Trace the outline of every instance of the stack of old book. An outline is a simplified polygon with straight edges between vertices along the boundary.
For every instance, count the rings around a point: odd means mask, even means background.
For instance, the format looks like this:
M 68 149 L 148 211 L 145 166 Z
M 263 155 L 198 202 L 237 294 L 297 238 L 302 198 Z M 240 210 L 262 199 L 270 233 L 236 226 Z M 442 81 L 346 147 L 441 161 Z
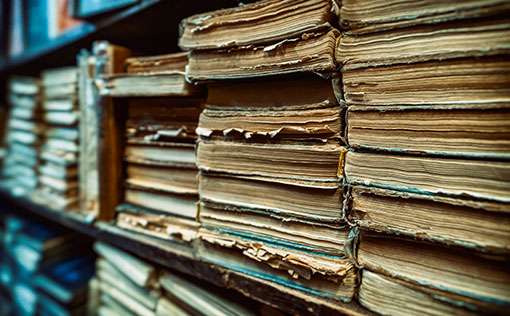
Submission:
M 347 106 L 348 144 L 354 149 L 346 154 L 346 180 L 351 185 L 349 218 L 360 226 L 362 231 L 358 252 L 358 263 L 364 267 L 359 294 L 361 305 L 385 315 L 446 315 L 505 314 L 510 306 L 510 82 L 510 34 L 509 3 L 505 1 L 422 2 L 380 1 L 361 1 L 343 1 L 341 12 L 342 26 L 346 29 L 339 43 L 337 58 L 341 64 L 345 102 Z
M 79 153 L 78 104 L 77 100 L 78 94 L 78 73 L 76 67 L 67 67 L 45 70 L 41 75 L 44 89 L 43 112 L 42 116 L 45 124 L 44 137 L 41 154 L 41 164 L 39 168 L 39 187 L 35 196 L 37 200 L 58 209 L 70 209 L 78 207 L 78 157 Z
M 41 87 L 38 79 L 30 77 L 12 77 L 9 82 L 8 88 L 10 108 L 9 117 L 6 124 L 5 143 L 7 149 L 7 153 L 3 164 L 2 175 L 5 181 L 5 187 L 11 189 L 14 194 L 26 194 L 32 192 L 37 186 L 37 171 L 39 163 L 40 148 L 41 142 L 41 135 L 44 131 L 44 127 L 41 121 Z
M 203 90 L 186 82 L 184 73 L 188 60 L 187 53 L 177 53 L 168 55 L 130 58 L 126 60 L 127 73 L 116 74 L 106 77 L 103 93 L 116 98 L 116 108 L 119 102 L 125 102 L 122 108 L 126 111 L 122 114 L 125 118 L 125 148 L 124 152 L 125 170 L 125 203 L 117 207 L 117 226 L 162 238 L 191 241 L 197 230 L 196 218 L 198 197 L 197 172 L 195 161 L 195 153 L 196 129 L 203 102 Z
M 344 148 L 342 144 L 341 93 L 335 59 L 335 50 L 339 31 L 333 27 L 338 19 L 335 14 L 338 8 L 336 2 L 319 0 L 285 1 L 268 0 L 190 17 L 183 21 L 183 32 L 179 42 L 182 49 L 191 50 L 187 76 L 191 81 L 208 82 L 208 98 L 198 126 L 197 164 L 200 171 L 199 183 L 200 205 L 199 219 L 201 224 L 198 256 L 205 260 L 263 279 L 267 282 L 283 284 L 296 295 L 312 295 L 337 302 L 350 302 L 355 292 L 357 271 L 344 251 L 349 229 L 343 217 L 344 200 L 342 188 Z

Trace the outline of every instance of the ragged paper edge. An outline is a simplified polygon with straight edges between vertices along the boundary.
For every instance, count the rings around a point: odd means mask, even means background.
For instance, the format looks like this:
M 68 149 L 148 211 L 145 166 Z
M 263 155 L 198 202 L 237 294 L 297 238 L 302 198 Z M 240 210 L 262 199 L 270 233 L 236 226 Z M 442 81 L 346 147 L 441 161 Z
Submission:
M 330 281 L 342 284 L 342 282 L 348 275 L 354 271 L 354 267 L 347 259 L 337 259 L 335 260 L 321 259 L 305 254 L 299 254 L 297 251 L 293 253 L 287 249 L 279 249 L 268 246 L 260 242 L 248 241 L 237 238 L 235 239 L 207 233 L 199 232 L 199 238 L 211 244 L 226 248 L 230 248 L 239 251 L 244 255 L 258 262 L 264 263 L 273 268 L 279 270 L 285 270 L 295 279 L 302 278 L 309 280 L 316 274 Z

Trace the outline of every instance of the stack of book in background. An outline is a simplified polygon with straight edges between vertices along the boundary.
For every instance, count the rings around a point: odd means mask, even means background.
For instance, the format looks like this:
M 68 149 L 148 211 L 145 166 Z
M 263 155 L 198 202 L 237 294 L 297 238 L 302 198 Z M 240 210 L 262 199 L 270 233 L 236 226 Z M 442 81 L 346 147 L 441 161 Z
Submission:
M 169 55 L 131 58 L 126 61 L 127 73 L 108 76 L 105 84 L 110 96 L 124 96 L 126 104 L 125 143 L 124 159 L 126 167 L 125 192 L 125 203 L 117 209 L 117 223 L 120 227 L 168 239 L 181 239 L 189 243 L 194 237 L 197 230 L 196 218 L 198 197 L 197 172 L 195 161 L 195 131 L 204 100 L 203 91 L 186 82 L 184 72 L 188 60 L 186 52 Z
M 89 280 L 94 273 L 93 257 L 90 242 L 75 233 L 59 228 L 47 226 L 41 223 L 33 222 L 13 216 L 6 216 L 6 220 L 4 236 L 5 246 L 2 255 L 1 279 L 3 284 L 7 286 L 14 301 L 17 315 L 83 315 L 85 311 Z M 80 249 L 80 253 L 76 254 L 75 249 Z
M 78 167 L 79 145 L 79 133 L 78 124 L 79 120 L 78 109 L 78 73 L 75 67 L 47 69 L 41 75 L 44 89 L 43 112 L 43 120 L 46 125 L 43 133 L 44 139 L 41 154 L 41 164 L 38 169 L 40 175 L 39 180 L 40 185 L 34 197 L 39 201 L 57 209 L 70 209 L 78 207 Z
M 98 310 L 98 315 L 155 315 L 158 300 L 161 296 L 161 292 L 156 269 L 147 263 L 122 251 L 100 242 L 95 242 L 94 249 L 99 256 L 96 262 L 96 280 L 100 295 Z
M 203 284 L 197 280 L 193 281 L 185 279 L 180 276 L 168 271 L 160 270 L 142 260 L 123 251 L 103 243 L 96 242 L 94 248 L 100 257 L 96 260 L 97 277 L 90 282 L 97 284 L 99 295 L 99 305 L 96 313 L 101 316 L 118 315 L 140 315 L 147 316 L 156 315 L 160 316 L 171 315 L 181 316 L 188 315 L 248 315 L 256 315 L 255 311 L 259 310 L 261 315 L 282 315 L 270 308 L 246 299 L 237 293 Z M 267 311 L 265 314 L 261 311 Z
M 345 150 L 341 140 L 343 128 L 339 103 L 341 96 L 334 50 L 340 32 L 333 27 L 338 19 L 334 13 L 338 8 L 335 2 L 315 0 L 301 1 L 277 1 L 271 0 L 193 16 L 183 21 L 184 29 L 179 43 L 181 48 L 191 50 L 187 74 L 189 80 L 209 83 L 206 107 L 200 118 L 198 130 L 197 162 L 200 173 L 199 179 L 201 238 L 198 255 L 202 259 L 302 291 L 300 295 L 314 295 L 347 303 L 354 296 L 357 272 L 343 249 L 349 230 L 343 219 L 342 167 Z
M 339 43 L 337 58 L 341 64 L 345 102 L 347 106 L 348 144 L 354 149 L 346 154 L 346 180 L 352 186 L 350 218 L 363 229 L 358 251 L 358 261 L 364 268 L 359 295 L 361 304 L 372 310 L 385 315 L 436 314 L 505 314 L 510 306 L 510 87 L 510 34 L 509 3 L 502 1 L 472 1 L 445 3 L 426 1 L 420 5 L 397 1 L 343 1 L 341 12 L 342 26 L 346 28 Z
M 10 112 L 6 126 L 5 140 L 7 151 L 2 171 L 2 177 L 7 181 L 2 184 L 14 194 L 27 194 L 33 191 L 37 186 L 37 171 L 39 164 L 39 160 L 41 141 L 41 135 L 44 130 L 41 120 L 41 87 L 38 79 L 30 77 L 12 77 L 9 82 L 8 88 L 10 108 Z

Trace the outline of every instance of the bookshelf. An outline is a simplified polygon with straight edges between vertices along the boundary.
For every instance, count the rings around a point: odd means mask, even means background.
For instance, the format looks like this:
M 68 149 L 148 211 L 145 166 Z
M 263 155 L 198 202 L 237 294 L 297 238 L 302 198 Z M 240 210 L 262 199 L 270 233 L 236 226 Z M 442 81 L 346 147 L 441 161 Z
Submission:
M 457 14 L 445 13 L 446 20 L 411 19 L 412 6 L 401 8 L 402 21 L 361 22 L 348 10 L 362 10 L 363 5 L 316 0 L 301 0 L 315 4 L 308 18 L 293 1 L 269 0 L 235 8 L 241 0 L 187 1 L 139 0 L 133 5 L 85 19 L 83 23 L 51 41 L 0 63 L 0 106 L 30 108 L 4 123 L 9 125 L 7 176 L 16 181 L 0 187 L 0 199 L 10 212 L 56 224 L 128 252 L 155 265 L 192 276 L 293 315 L 359 315 L 469 312 L 502 313 L 508 304 L 509 223 L 510 205 L 507 189 L 510 169 L 507 141 L 509 109 L 507 78 L 500 75 L 510 68 L 507 43 L 485 38 L 505 38 L 509 4 L 488 4 Z M 51 73 L 75 64 L 72 81 Z M 411 38 L 405 44 L 414 55 L 395 49 L 401 35 Z M 448 40 L 450 32 L 459 38 L 473 39 L 459 45 Z M 20 198 L 17 185 L 28 187 L 28 194 Z M 422 37 L 434 44 L 424 48 Z M 66 211 L 79 205 L 80 213 Z M 388 50 L 387 56 L 371 52 Z M 209 12 L 225 6 L 232 9 Z M 58 113 L 74 119 L 59 119 Z
M 235 290 L 253 299 L 291 314 L 302 315 L 338 315 L 371 316 L 377 315 L 364 309 L 355 301 L 347 304 L 340 304 L 336 301 L 330 304 L 324 303 L 324 299 L 319 302 L 314 301 L 313 297 L 298 294 L 292 295 L 282 286 L 264 282 L 263 280 L 223 268 L 214 264 L 196 260 L 191 254 L 189 248 L 180 244 L 126 231 L 107 222 L 88 220 L 85 216 L 75 213 L 59 211 L 33 202 L 27 199 L 15 197 L 7 189 L 0 189 L 0 199 L 13 206 L 22 213 L 56 223 L 77 231 L 97 240 L 103 241 L 167 268 L 173 269 L 185 274 L 196 277 L 221 287 Z

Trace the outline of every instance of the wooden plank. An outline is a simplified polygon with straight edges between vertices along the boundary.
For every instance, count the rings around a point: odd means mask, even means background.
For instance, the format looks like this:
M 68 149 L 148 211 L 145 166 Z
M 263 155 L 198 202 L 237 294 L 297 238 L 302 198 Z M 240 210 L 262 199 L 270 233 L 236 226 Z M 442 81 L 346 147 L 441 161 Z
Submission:
M 100 220 L 109 221 L 113 219 L 115 215 L 115 208 L 123 201 L 124 193 L 123 179 L 125 178 L 123 164 L 125 119 L 126 115 L 126 106 L 118 106 L 127 100 L 119 99 L 115 100 L 108 97 L 102 98 L 99 122 L 98 163 L 99 185 L 99 213 L 97 218 Z

